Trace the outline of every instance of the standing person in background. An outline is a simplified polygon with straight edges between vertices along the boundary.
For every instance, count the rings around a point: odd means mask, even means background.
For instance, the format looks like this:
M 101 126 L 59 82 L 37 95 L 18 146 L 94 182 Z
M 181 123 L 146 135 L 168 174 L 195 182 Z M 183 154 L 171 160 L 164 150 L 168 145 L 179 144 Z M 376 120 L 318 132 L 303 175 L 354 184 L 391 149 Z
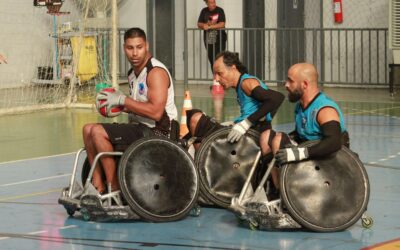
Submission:
M 203 0 L 208 5 L 201 10 L 198 20 L 197 28 L 204 30 L 204 43 L 207 50 L 209 62 L 212 70 L 214 61 L 217 54 L 225 50 L 226 46 L 226 42 L 227 36 L 225 31 L 220 29 L 224 29 L 226 20 L 224 10 L 216 5 L 216 0 Z
M 220 52 L 225 51 L 226 47 L 227 34 L 225 30 L 220 30 L 225 28 L 225 24 L 226 20 L 224 10 L 216 5 L 216 0 L 204 0 L 207 6 L 201 10 L 198 20 L 197 28 L 204 30 L 204 34 L 203 36 L 205 48 L 206 48 L 209 62 L 210 62 L 211 70 L 213 73 L 213 65 L 216 57 Z M 217 119 L 219 120 L 221 116 L 223 103 L 224 89 L 218 82 L 214 79 L 211 87 L 210 88 L 213 99 L 214 106 Z
M 5 63 L 6 65 L 7 63 L 6 57 L 1 54 L 0 55 L 0 64 L 4 63 L 3 64 Z

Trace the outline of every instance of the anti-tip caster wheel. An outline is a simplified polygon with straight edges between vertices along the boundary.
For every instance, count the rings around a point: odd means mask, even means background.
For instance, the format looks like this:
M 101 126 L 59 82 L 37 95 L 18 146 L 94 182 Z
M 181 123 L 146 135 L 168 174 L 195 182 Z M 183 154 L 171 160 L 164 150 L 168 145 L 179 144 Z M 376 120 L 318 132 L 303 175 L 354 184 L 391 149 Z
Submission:
M 252 230 L 258 230 L 259 226 L 259 223 L 257 221 L 253 220 L 249 220 L 249 228 Z
M 82 214 L 84 220 L 86 221 L 90 221 L 91 219 L 91 217 L 88 210 L 86 208 L 82 208 L 81 210 L 81 214 Z
M 200 206 L 196 204 L 196 206 L 195 204 L 191 210 L 190 215 L 196 217 L 198 217 L 201 213 L 201 208 Z
M 373 221 L 372 217 L 365 215 L 363 215 L 361 219 L 362 221 L 362 225 L 364 228 L 368 228 L 367 229 L 372 227 L 373 225 Z
M 74 215 L 76 211 L 74 208 L 66 208 L 67 214 L 72 217 Z

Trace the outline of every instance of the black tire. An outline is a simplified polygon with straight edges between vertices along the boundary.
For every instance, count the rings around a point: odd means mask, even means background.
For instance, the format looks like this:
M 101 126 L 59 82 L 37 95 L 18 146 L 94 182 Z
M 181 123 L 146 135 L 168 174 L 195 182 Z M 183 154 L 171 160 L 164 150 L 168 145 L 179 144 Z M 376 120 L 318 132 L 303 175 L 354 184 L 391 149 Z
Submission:
M 225 139 L 231 130 L 231 127 L 224 127 L 212 133 L 204 139 L 195 157 L 195 162 L 198 169 L 200 181 L 200 195 L 204 201 L 214 203 L 209 205 L 216 205 L 227 209 L 231 203 L 231 199 L 235 196 L 239 195 L 249 174 L 250 170 L 259 151 L 259 132 L 251 129 L 236 143 L 230 143 Z
M 181 147 L 176 143 L 168 139 L 158 137 L 153 138 L 144 138 L 136 142 L 129 146 L 122 156 L 119 164 L 118 175 L 122 193 L 126 201 L 134 212 L 138 214 L 144 220 L 155 222 L 164 222 L 180 220 L 188 215 L 197 201 L 199 191 L 197 170 L 190 155 Z
M 327 157 L 323 158 L 292 163 L 283 166 L 280 176 L 280 185 L 282 201 L 287 208 L 291 216 L 301 225 L 307 229 L 319 232 L 332 232 L 345 230 L 359 220 L 367 208 L 370 191 L 369 181 L 366 170 L 356 154 L 346 147 L 342 146 L 340 150 Z M 300 146 L 309 146 L 315 143 L 310 141 L 303 144 Z

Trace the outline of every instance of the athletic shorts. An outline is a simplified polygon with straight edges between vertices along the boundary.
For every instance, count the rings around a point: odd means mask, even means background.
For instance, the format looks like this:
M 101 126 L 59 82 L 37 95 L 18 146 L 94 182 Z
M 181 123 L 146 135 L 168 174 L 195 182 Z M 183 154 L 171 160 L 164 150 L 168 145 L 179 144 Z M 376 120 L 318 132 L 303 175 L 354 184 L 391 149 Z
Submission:
M 114 151 L 123 151 L 127 149 L 132 143 L 140 139 L 145 137 L 154 135 L 153 131 L 150 128 L 143 124 L 129 124 L 107 123 L 103 123 L 101 124 L 108 135 L 110 141 L 114 148 Z

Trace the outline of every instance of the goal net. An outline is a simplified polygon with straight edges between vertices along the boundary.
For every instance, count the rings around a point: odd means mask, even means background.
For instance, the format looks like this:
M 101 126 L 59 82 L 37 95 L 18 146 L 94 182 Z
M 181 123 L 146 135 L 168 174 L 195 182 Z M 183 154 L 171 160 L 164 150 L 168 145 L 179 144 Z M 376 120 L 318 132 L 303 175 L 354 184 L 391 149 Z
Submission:
M 0 64 L 0 114 L 23 112 L 41 109 L 47 109 L 70 106 L 92 106 L 96 92 L 99 88 L 111 85 L 112 53 L 112 0 L 36 0 L 32 1 L 20 0 L 2 0 L 0 4 L 0 21 L 2 25 L 2 31 L 0 35 L 0 53 L 7 58 L 7 64 Z

